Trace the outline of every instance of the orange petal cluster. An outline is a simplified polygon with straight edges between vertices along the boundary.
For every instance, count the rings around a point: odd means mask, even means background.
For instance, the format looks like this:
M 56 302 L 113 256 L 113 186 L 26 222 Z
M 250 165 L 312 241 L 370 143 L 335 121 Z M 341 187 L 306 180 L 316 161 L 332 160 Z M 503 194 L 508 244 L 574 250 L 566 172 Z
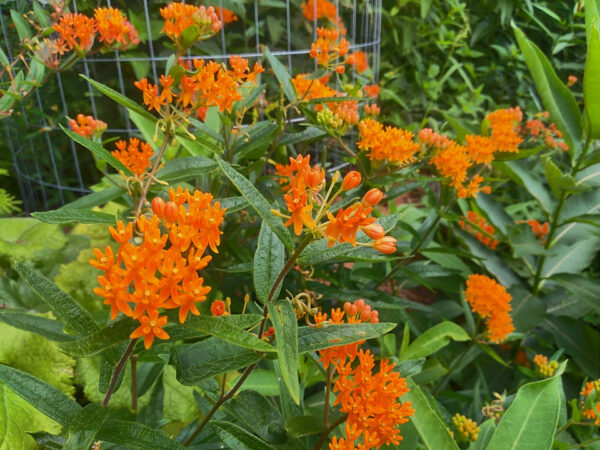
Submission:
M 380 89 L 379 85 L 375 84 L 371 85 L 366 85 L 362 88 L 364 92 L 367 97 L 375 98 L 379 95 Z
M 112 48 L 118 45 L 120 49 L 128 48 L 135 45 L 139 44 L 138 34 L 133 26 L 123 15 L 119 9 L 110 7 L 103 7 L 94 9 L 94 15 L 97 25 L 97 29 L 99 36 L 99 41 L 104 43 Z
M 412 132 L 395 127 L 389 126 L 385 127 L 379 122 L 373 119 L 367 118 L 359 122 L 359 129 L 361 140 L 356 144 L 360 149 L 369 151 L 369 158 L 372 160 L 382 160 L 386 159 L 401 164 L 405 164 L 413 161 L 415 153 L 419 152 L 420 146 L 412 140 L 414 136 Z
M 100 120 L 95 119 L 93 116 L 84 116 L 83 114 L 79 114 L 76 116 L 76 120 L 72 119 L 69 120 L 69 125 L 74 132 L 84 137 L 88 138 L 94 135 L 100 136 L 107 127 L 106 123 Z
M 326 68 L 331 68 L 343 72 L 343 65 L 334 62 L 348 53 L 349 47 L 349 43 L 344 37 L 340 38 L 340 33 L 338 30 L 319 27 L 317 30 L 317 40 L 311 44 L 310 57 L 316 59 L 318 64 Z M 342 69 L 337 69 L 339 67 Z
M 96 24 L 94 19 L 78 13 L 66 13 L 59 18 L 58 22 L 53 25 L 53 28 L 59 35 L 58 39 L 54 41 L 55 48 L 55 52 L 62 54 L 67 51 L 74 49 L 81 51 L 87 51 L 92 47 L 95 33 Z
M 513 108 L 501 109 L 488 114 L 486 118 L 489 123 L 492 130 L 490 138 L 496 148 L 496 151 L 518 153 L 518 145 L 522 142 L 522 138 L 520 137 L 518 132 L 520 123 L 522 119 L 522 111 L 518 106 Z
M 150 110 L 154 109 L 159 112 L 163 106 L 175 103 L 186 109 L 186 112 L 200 111 L 209 106 L 218 106 L 220 111 L 226 110 L 230 112 L 234 102 L 243 99 L 239 89 L 242 83 L 254 81 L 256 76 L 263 71 L 262 65 L 256 63 L 251 71 L 247 60 L 237 56 L 232 56 L 229 61 L 230 65 L 230 70 L 213 61 L 196 59 L 186 68 L 190 71 L 193 64 L 194 72 L 182 75 L 180 81 L 173 91 L 175 81 L 170 75 L 166 76 L 162 75 L 160 80 L 161 88 L 148 82 L 147 78 L 134 82 L 134 85 L 143 92 L 143 100 Z
M 151 159 L 154 153 L 151 146 L 147 143 L 143 142 L 136 138 L 130 138 L 128 141 L 120 140 L 115 143 L 117 149 L 110 153 L 121 162 L 133 173 L 138 176 L 144 174 L 151 164 Z
M 490 342 L 501 343 L 507 336 L 514 331 L 514 328 L 510 314 L 512 297 L 503 286 L 494 280 L 484 275 L 478 274 L 471 274 L 466 283 L 465 297 L 471 308 L 475 312 L 485 319 L 488 329 Z
M 597 414 L 600 414 L 600 378 L 586 383 L 580 394 L 583 396 L 581 402 L 582 412 L 583 416 L 594 421 L 595 425 L 600 426 L 600 419 Z
M 533 359 L 533 361 L 536 367 L 535 368 L 536 373 L 543 377 L 549 377 L 553 376 L 558 367 L 558 361 L 554 360 L 548 362 L 548 358 L 541 354 L 536 354 Z
M 181 35 L 187 28 L 195 25 L 198 26 L 198 32 L 202 38 L 206 38 L 220 30 L 222 26 L 214 7 L 195 6 L 189 3 L 178 2 L 174 2 L 159 10 L 165 22 L 162 30 L 167 36 L 177 43 Z
M 555 124 L 549 121 L 549 113 L 545 111 L 540 113 L 536 114 L 536 118 L 527 121 L 523 130 L 523 133 L 531 137 L 535 141 L 543 140 L 546 145 L 552 149 L 559 148 L 565 151 L 568 151 L 568 146 L 564 141 L 556 139 L 562 139 L 563 134 L 557 129 Z
M 345 301 L 343 310 L 338 308 L 331 310 L 329 320 L 327 313 L 317 313 L 314 317 L 317 327 L 323 327 L 327 323 L 332 324 L 355 323 L 379 323 L 379 314 L 377 310 L 373 309 L 361 299 L 351 303 Z M 321 361 L 326 370 L 331 365 L 344 364 L 347 360 L 354 361 L 358 352 L 358 346 L 366 341 L 362 340 L 354 343 L 344 345 L 325 349 L 319 351 Z
M 530 219 L 525 222 L 530 226 L 532 231 L 537 238 L 544 242 L 549 231 L 549 226 L 548 222 L 543 223 L 543 224 L 534 219 Z
M 229 24 L 238 20 L 238 16 L 232 11 L 225 8 L 221 8 L 217 6 L 215 8 L 215 12 L 216 14 L 224 24 Z
M 312 21 L 317 20 L 323 18 L 329 19 L 330 21 L 335 22 L 338 16 L 337 11 L 335 4 L 328 0 L 308 0 L 301 4 L 302 11 L 305 18 Z
M 494 251 L 499 242 L 492 237 L 495 232 L 494 226 L 488 224 L 486 220 L 474 211 L 468 211 L 466 216 L 464 219 L 459 221 L 460 227 L 472 234 L 482 243 Z
M 362 51 L 355 51 L 349 55 L 346 59 L 346 63 L 354 67 L 358 73 L 362 73 L 369 69 L 369 66 L 366 53 Z
M 335 381 L 333 390 L 338 393 L 334 405 L 340 405 L 340 411 L 348 415 L 345 428 L 346 438 L 334 438 L 330 444 L 329 449 L 341 449 L 354 448 L 355 441 L 361 439 L 363 444 L 358 444 L 359 448 L 369 449 L 376 448 L 389 444 L 398 445 L 402 439 L 398 425 L 408 422 L 408 417 L 413 416 L 415 411 L 411 406 L 411 402 L 402 403 L 399 399 L 409 391 L 406 379 L 401 377 L 399 372 L 394 371 L 394 365 L 386 359 L 380 361 L 380 367 L 378 373 L 372 373 L 375 365 L 373 356 L 369 350 L 365 351 L 361 349 L 357 353 L 358 365 L 353 369 L 351 363 L 337 363 L 335 368 L 340 377 Z
M 131 335 L 132 340 L 143 336 L 145 348 L 150 348 L 155 337 L 168 340 L 168 335 L 163 329 L 167 322 L 167 316 L 160 316 L 161 309 L 179 309 L 179 319 L 182 324 L 190 312 L 196 315 L 200 314 L 195 304 L 205 300 L 210 288 L 204 285 L 204 279 L 197 273 L 208 265 L 212 256 L 203 256 L 208 247 L 215 253 L 220 242 L 220 227 L 225 210 L 220 208 L 219 202 L 213 203 L 213 195 L 197 191 L 191 192 L 179 188 L 176 192 L 172 187 L 169 193 L 171 200 L 166 203 L 161 199 L 154 199 L 152 203 L 154 214 L 149 218 L 142 216 L 135 222 L 140 235 L 133 240 L 134 229 L 132 221 L 126 225 L 120 221 L 109 231 L 119 246 L 116 255 L 108 245 L 104 253 L 99 249 L 94 250 L 96 258 L 89 263 L 105 273 L 97 278 L 100 285 L 93 291 L 105 299 L 104 303 L 111 306 L 111 320 L 115 319 L 120 312 L 139 321 L 140 325 Z

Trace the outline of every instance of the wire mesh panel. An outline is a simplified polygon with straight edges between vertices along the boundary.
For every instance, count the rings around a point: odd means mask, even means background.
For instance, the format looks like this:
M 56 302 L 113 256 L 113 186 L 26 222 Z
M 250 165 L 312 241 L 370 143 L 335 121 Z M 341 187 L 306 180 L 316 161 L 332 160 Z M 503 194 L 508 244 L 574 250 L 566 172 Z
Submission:
M 63 205 L 88 192 L 87 187 L 98 181 L 98 171 L 90 154 L 75 146 L 59 128 L 58 123 L 66 124 L 66 119 L 81 113 L 105 121 L 109 126 L 104 135 L 105 139 L 125 138 L 137 133 L 126 110 L 98 92 L 78 74 L 97 80 L 131 98 L 141 100 L 140 92 L 133 85 L 133 81 L 146 77 L 153 83 L 157 83 L 173 50 L 171 43 L 161 32 L 163 21 L 158 10 L 171 2 L 146 0 L 108 0 L 97 1 L 82 0 L 70 2 L 71 11 L 92 15 L 96 6 L 113 6 L 121 9 L 138 31 L 141 43 L 133 50 L 91 54 L 80 60 L 69 70 L 52 76 L 26 100 L 15 106 L 12 117 L 2 121 L 5 139 L 17 179 L 25 211 L 45 210 Z M 265 45 L 286 65 L 292 74 L 311 72 L 316 69 L 316 62 L 309 57 L 311 43 L 317 38 L 317 27 L 323 25 L 321 0 L 213 0 L 193 3 L 215 6 L 225 24 L 213 38 L 195 45 L 183 59 L 202 58 L 225 62 L 232 55 L 239 55 L 253 62 L 262 58 Z M 347 29 L 346 38 L 350 43 L 350 52 L 359 51 L 366 53 L 369 69 L 365 74 L 349 73 L 353 80 L 366 75 L 370 81 L 377 82 L 379 75 L 379 48 L 381 28 L 381 0 L 333 0 L 326 3 L 335 7 L 337 25 Z M 5 43 L 3 49 L 12 61 L 20 42 L 11 28 L 9 9 L 26 10 L 28 2 L 15 0 L 0 3 L 0 23 Z

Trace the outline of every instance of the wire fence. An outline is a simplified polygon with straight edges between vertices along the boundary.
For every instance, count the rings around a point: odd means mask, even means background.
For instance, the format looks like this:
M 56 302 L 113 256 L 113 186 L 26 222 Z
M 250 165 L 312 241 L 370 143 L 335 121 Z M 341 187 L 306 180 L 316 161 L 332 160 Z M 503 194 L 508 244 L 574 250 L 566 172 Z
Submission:
M 147 0 L 97 1 L 92 7 L 103 6 L 121 7 L 137 29 L 142 41 L 136 49 L 123 52 L 116 51 L 83 58 L 69 70 L 52 77 L 26 101 L 16 105 L 12 118 L 3 119 L 3 130 L 25 212 L 48 210 L 65 204 L 89 192 L 88 186 L 98 181 L 98 173 L 90 153 L 81 151 L 64 134 L 57 124 L 66 124 L 66 117 L 75 117 L 78 113 L 89 114 L 108 123 L 104 138 L 124 138 L 139 134 L 130 119 L 126 110 L 100 94 L 78 74 L 95 79 L 134 99 L 140 97 L 132 82 L 146 75 L 155 84 L 166 66 L 170 51 L 163 43 L 168 41 L 159 32 L 162 25 L 159 9 L 169 2 Z M 310 44 L 317 36 L 317 1 L 311 3 L 315 8 L 312 21 L 307 20 L 302 13 L 302 0 L 213 0 L 200 3 L 232 9 L 239 14 L 238 21 L 223 27 L 216 37 L 202 43 L 202 49 L 193 48 L 184 59 L 198 58 L 224 60 L 235 54 L 251 60 L 258 60 L 263 56 L 262 49 L 266 45 L 294 74 L 311 71 Z M 365 52 L 370 67 L 368 75 L 373 82 L 378 82 L 380 48 L 382 0 L 333 0 L 339 16 L 346 27 L 351 52 L 359 50 Z M 19 44 L 14 31 L 10 30 L 10 7 L 23 8 L 23 1 L 11 0 L 0 3 L 0 23 L 5 43 L 3 48 L 11 61 Z M 90 12 L 89 1 L 73 1 L 70 6 L 73 12 Z M 353 80 L 359 75 L 353 70 L 351 76 Z

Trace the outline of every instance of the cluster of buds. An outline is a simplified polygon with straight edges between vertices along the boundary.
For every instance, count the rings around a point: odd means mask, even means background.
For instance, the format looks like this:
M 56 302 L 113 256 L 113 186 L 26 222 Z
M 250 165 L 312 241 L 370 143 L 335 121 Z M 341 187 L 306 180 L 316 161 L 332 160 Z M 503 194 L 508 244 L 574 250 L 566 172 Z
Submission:
M 344 303 L 343 307 L 347 317 L 348 317 L 348 323 L 360 322 L 365 323 L 379 323 L 379 314 L 377 310 L 373 309 L 360 298 L 353 303 L 347 302 Z
M 523 134 L 528 136 L 535 142 L 541 141 L 552 149 L 559 148 L 564 151 L 568 151 L 568 145 L 562 140 L 563 136 L 561 132 L 557 129 L 555 124 L 550 121 L 548 112 L 544 111 L 536 114 L 534 118 L 527 121 L 525 125 L 521 130 Z
M 559 365 L 557 361 L 553 360 L 549 362 L 547 357 L 541 354 L 535 354 L 533 361 L 535 365 L 535 372 L 541 377 L 547 378 L 553 376 L 557 369 Z
M 79 114 L 76 116 L 76 120 L 72 119 L 69 120 L 69 125 L 74 132 L 82 136 L 87 138 L 94 137 L 101 137 L 102 133 L 106 130 L 107 126 L 105 122 L 96 119 L 92 116 L 84 116 L 83 114 Z
M 326 186 L 324 170 L 317 165 L 310 167 L 310 156 L 299 155 L 296 159 L 291 157 L 288 165 L 276 164 L 276 171 L 281 178 L 280 182 L 284 185 L 284 199 L 290 216 L 275 210 L 271 210 L 274 215 L 287 219 L 285 226 L 293 225 L 296 234 L 300 235 L 305 227 L 312 235 L 326 238 L 330 247 L 337 242 L 370 247 L 384 253 L 393 253 L 396 249 L 396 239 L 390 236 L 386 236 L 383 227 L 375 222 L 375 218 L 370 215 L 373 209 L 383 198 L 383 193 L 378 189 L 374 188 L 368 191 L 361 200 L 345 208 L 340 208 L 334 216 L 330 210 L 331 205 L 341 193 L 358 187 L 361 183 L 361 174 L 353 170 L 345 175 L 338 189 L 333 191 L 341 176 L 337 171 L 333 176 L 329 188 L 323 197 L 322 193 Z M 356 241 L 358 231 L 362 231 L 374 241 L 367 243 Z M 315 217 L 313 211 L 317 211 Z
M 317 115 L 317 123 L 322 126 L 334 132 L 343 128 L 344 122 L 342 118 L 338 114 L 334 114 L 331 110 L 327 108 L 320 111 Z
M 468 211 L 466 216 L 463 220 L 459 220 L 459 224 L 462 229 L 472 234 L 483 244 L 493 250 L 497 247 L 499 241 L 493 238 L 495 231 L 493 226 L 487 223 L 485 219 L 477 214 L 475 211 Z
M 161 15 L 165 21 L 162 31 L 174 42 L 180 51 L 185 50 L 192 46 L 195 42 L 207 39 L 211 37 L 221 29 L 222 23 L 214 7 L 197 6 L 181 2 L 170 4 L 160 10 Z
M 463 415 L 456 413 L 452 418 L 452 423 L 453 427 L 456 432 L 455 439 L 459 442 L 473 442 L 477 441 L 479 432 L 479 428 L 476 422 L 470 419 Z

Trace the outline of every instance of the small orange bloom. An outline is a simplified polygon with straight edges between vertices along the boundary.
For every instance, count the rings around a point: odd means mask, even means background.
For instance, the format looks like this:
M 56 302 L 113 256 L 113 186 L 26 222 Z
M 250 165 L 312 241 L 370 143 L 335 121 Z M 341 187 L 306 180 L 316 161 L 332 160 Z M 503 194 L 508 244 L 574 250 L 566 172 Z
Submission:
M 227 310 L 226 303 L 221 300 L 215 300 L 211 305 L 210 309 L 213 316 L 218 316 L 229 315 L 229 313 Z
M 86 51 L 92 47 L 95 33 L 96 21 L 82 14 L 65 13 L 59 18 L 58 22 L 53 25 L 53 29 L 60 35 L 54 46 L 56 50 L 60 49 L 60 53 L 74 49 Z
M 221 8 L 217 6 L 215 8 L 215 12 L 216 14 L 221 20 L 224 24 L 229 24 L 238 20 L 238 16 L 232 11 L 225 8 Z
M 139 176 L 145 173 L 150 166 L 152 157 L 154 153 L 150 145 L 135 138 L 130 138 L 128 142 L 126 141 L 120 140 L 115 143 L 117 149 L 110 153 L 124 164 L 130 171 Z
M 141 325 L 131 333 L 130 338 L 135 339 L 144 336 L 144 345 L 146 349 L 150 348 L 155 337 L 157 337 L 164 340 L 169 339 L 169 335 L 162 329 L 167 323 L 167 316 L 158 317 L 158 311 L 152 311 L 146 316 L 142 316 L 140 319 Z
M 493 238 L 495 231 L 494 227 L 488 224 L 486 220 L 473 211 L 468 211 L 465 220 L 460 220 L 459 223 L 460 227 L 474 235 L 479 241 L 494 251 L 499 242 Z
M 380 89 L 379 85 L 375 84 L 371 85 L 365 85 L 363 89 L 367 97 L 375 98 L 379 95 Z
M 349 171 L 344 177 L 342 183 L 342 190 L 345 191 L 355 188 L 360 185 L 361 181 L 361 176 L 359 172 L 355 171 Z
M 104 131 L 107 127 L 106 123 L 100 120 L 94 119 L 94 116 L 85 116 L 82 114 L 77 114 L 76 120 L 70 119 L 69 121 L 69 125 L 74 132 L 84 137 L 90 137 L 94 135 L 101 136 Z
M 313 208 L 313 204 L 307 204 L 307 197 L 306 193 L 299 193 L 297 189 L 292 189 L 290 194 L 283 195 L 286 203 L 288 211 L 291 213 L 290 219 L 284 224 L 285 226 L 294 225 L 294 231 L 296 235 L 300 235 L 304 224 L 308 229 L 314 229 L 316 226 L 313 220 L 310 212 Z
M 104 43 L 108 46 L 113 46 L 118 45 L 118 49 L 125 49 L 140 43 L 137 32 L 130 22 L 125 18 L 120 10 L 112 7 L 102 7 L 94 9 L 97 26 L 97 30 L 100 36 L 99 41 Z
M 354 67 L 358 73 L 362 73 L 369 69 L 369 65 L 367 61 L 367 56 L 365 52 L 360 51 L 356 51 L 350 54 L 349 54 L 346 60 L 346 63 Z
M 363 120 L 359 124 L 359 128 L 361 139 L 357 144 L 360 149 L 369 150 L 369 158 L 372 160 L 382 160 L 386 159 L 401 164 L 405 164 L 413 161 L 415 153 L 419 151 L 420 147 L 413 139 L 414 135 L 409 131 L 394 127 L 389 126 L 384 128 L 382 124 L 372 119 L 368 118 Z
M 328 0 L 308 0 L 301 4 L 302 11 L 305 18 L 312 21 L 317 19 L 326 18 L 333 22 L 337 21 L 337 9 L 334 3 L 333 3 Z

